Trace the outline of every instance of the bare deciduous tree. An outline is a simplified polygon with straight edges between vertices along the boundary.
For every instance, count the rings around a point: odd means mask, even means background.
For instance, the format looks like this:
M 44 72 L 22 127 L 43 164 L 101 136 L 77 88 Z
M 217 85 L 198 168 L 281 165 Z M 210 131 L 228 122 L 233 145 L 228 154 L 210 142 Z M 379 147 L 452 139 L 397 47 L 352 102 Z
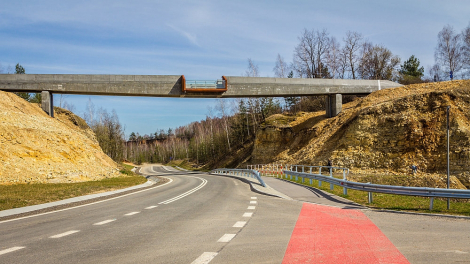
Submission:
M 357 69 L 360 57 L 360 56 L 359 52 L 363 43 L 363 38 L 361 34 L 357 32 L 352 31 L 348 31 L 345 38 L 343 38 L 344 44 L 343 51 L 345 58 L 344 58 L 347 62 L 350 74 L 352 79 L 356 79 L 357 75 Z
M 364 48 L 360 63 L 360 74 L 363 79 L 374 79 L 391 80 L 397 70 L 396 67 L 400 64 L 400 59 L 397 55 L 393 55 L 391 51 L 383 46 L 379 45 L 372 46 L 367 45 Z
M 300 43 L 296 47 L 294 51 L 294 61 L 293 63 L 294 69 L 298 76 L 310 78 L 320 78 L 324 77 L 324 65 L 326 65 L 326 61 L 325 57 L 330 47 L 330 41 L 329 34 L 325 28 L 321 31 L 317 31 L 304 29 L 303 34 L 299 38 Z
M 464 62 L 467 68 L 467 74 L 470 75 L 470 24 L 463 30 L 462 34 L 463 44 L 463 52 Z
M 336 39 L 337 38 L 331 37 L 330 39 L 329 48 L 326 53 L 326 65 L 330 74 L 331 78 L 337 78 L 341 69 L 341 49 L 340 45 Z
M 245 76 L 248 77 L 259 77 L 259 70 L 258 65 L 254 64 L 254 63 L 251 58 L 248 58 L 248 68 L 245 73 Z
M 462 68 L 463 66 L 462 42 L 461 41 L 462 36 L 454 31 L 453 27 L 447 24 L 438 34 L 438 44 L 435 51 L 435 60 L 437 64 L 438 64 L 448 72 L 452 71 L 454 75 L 458 73 Z
M 281 78 L 286 78 L 289 73 L 289 69 L 287 64 L 281 56 L 282 55 L 278 54 L 275 66 L 273 69 L 274 73 L 275 76 Z

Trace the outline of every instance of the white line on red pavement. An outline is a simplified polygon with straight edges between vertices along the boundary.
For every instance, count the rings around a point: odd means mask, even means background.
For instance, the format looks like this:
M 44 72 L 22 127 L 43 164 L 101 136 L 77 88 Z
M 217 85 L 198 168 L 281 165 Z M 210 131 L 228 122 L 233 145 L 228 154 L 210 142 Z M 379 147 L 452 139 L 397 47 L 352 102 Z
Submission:
M 224 234 L 217 242 L 227 243 L 228 242 L 232 240 L 236 235 L 237 234 Z
M 204 253 L 200 255 L 197 259 L 192 262 L 191 264 L 207 264 L 219 253 L 215 252 L 204 252 Z
M 15 251 L 25 248 L 26 247 L 13 247 L 11 248 L 10 248 L 3 250 L 0 251 L 0 255 L 1 255 Z
M 70 235 L 81 231 L 79 230 L 72 230 L 70 231 L 69 231 L 59 234 L 52 236 L 48 237 L 51 238 L 59 238 Z
M 118 220 L 116 219 L 110 219 L 108 220 L 103 221 L 93 224 L 94 225 L 102 225 Z

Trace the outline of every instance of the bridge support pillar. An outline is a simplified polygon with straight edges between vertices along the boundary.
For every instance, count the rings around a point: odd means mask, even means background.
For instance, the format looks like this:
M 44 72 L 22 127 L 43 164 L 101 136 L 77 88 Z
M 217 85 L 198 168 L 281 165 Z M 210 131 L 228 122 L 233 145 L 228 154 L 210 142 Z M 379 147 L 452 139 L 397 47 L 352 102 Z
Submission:
M 335 94 L 331 95 L 327 95 L 326 100 L 326 115 L 328 118 L 337 116 L 342 110 L 342 94 Z
M 41 103 L 42 108 L 49 116 L 54 117 L 53 104 L 53 95 L 51 92 L 47 91 L 42 91 L 41 93 L 42 101 L 42 105 Z

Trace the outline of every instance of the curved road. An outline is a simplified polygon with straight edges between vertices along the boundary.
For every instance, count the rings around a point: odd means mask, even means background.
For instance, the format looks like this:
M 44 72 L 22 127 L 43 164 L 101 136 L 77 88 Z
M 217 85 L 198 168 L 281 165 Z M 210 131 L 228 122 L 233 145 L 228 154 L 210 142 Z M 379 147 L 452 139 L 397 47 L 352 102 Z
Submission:
M 146 175 L 161 176 L 170 179 L 168 183 L 137 193 L 63 211 L 10 221 L 0 222 L 0 263 L 193 263 L 205 263 L 212 258 L 211 263 L 277 263 L 281 262 L 301 207 L 300 203 L 262 196 L 251 192 L 247 184 L 235 179 L 204 174 L 192 174 L 168 171 L 172 169 L 159 166 L 147 166 L 140 171 Z

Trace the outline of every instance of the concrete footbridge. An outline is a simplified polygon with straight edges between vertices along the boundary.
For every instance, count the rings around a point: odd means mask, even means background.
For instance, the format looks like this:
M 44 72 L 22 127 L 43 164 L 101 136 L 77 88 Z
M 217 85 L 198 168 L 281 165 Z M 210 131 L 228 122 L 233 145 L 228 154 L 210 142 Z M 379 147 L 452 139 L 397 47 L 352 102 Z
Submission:
M 221 98 L 275 97 L 284 97 L 322 95 L 327 95 L 327 117 L 333 117 L 342 111 L 342 94 L 358 95 L 371 93 L 378 90 L 402 86 L 392 81 L 380 80 L 361 80 L 293 78 L 247 77 L 222 76 L 221 80 L 209 81 L 196 81 L 186 80 L 184 75 L 97 75 L 75 74 L 0 74 L 0 90 L 12 92 L 42 92 L 42 109 L 53 117 L 53 94 L 71 94 L 94 95 L 165 97 Z

